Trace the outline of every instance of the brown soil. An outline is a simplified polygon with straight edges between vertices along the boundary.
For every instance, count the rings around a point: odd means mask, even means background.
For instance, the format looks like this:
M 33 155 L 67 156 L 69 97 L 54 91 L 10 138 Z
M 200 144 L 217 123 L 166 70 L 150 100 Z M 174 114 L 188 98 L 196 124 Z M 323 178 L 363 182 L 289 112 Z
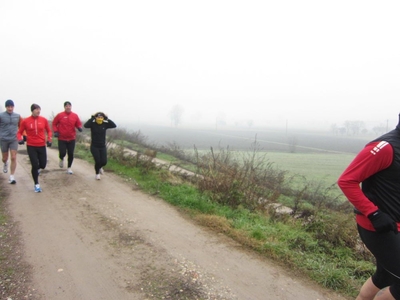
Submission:
M 57 149 L 48 149 L 48 164 L 39 179 L 43 192 L 34 194 L 29 162 L 24 146 L 20 146 L 16 176 L 17 184 L 9 185 L 5 173 L 0 178 L 2 190 L 5 200 L 3 204 L 4 211 L 9 215 L 8 221 L 0 226 L 1 233 L 0 280 L 1 299 L 75 299 L 222 299 L 278 299 L 297 300 L 301 299 L 338 300 L 344 298 L 323 289 L 272 262 L 245 251 L 236 243 L 230 239 L 200 227 L 160 199 L 141 192 L 132 180 L 123 179 L 114 174 L 106 172 L 100 181 L 95 180 L 93 165 L 76 158 L 73 165 L 74 175 L 69 175 L 58 166 Z

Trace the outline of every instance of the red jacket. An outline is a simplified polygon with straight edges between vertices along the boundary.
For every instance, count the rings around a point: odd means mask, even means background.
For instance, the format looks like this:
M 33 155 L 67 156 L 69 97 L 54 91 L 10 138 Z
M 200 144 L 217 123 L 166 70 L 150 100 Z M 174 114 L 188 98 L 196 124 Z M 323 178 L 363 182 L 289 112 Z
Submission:
M 368 144 L 354 159 L 339 178 L 338 183 L 339 186 L 347 198 L 361 214 L 356 214 L 356 222 L 362 227 L 368 230 L 375 231 L 375 230 L 367 216 L 377 210 L 378 208 L 373 202 L 369 200 L 363 192 L 360 186 L 361 183 L 376 173 L 389 167 L 393 160 L 393 149 L 390 144 L 377 141 Z M 398 223 L 398 227 L 400 228 L 400 223 Z
M 64 112 L 61 112 L 55 116 L 52 123 L 53 131 L 59 133 L 58 139 L 61 140 L 68 141 L 75 140 L 76 138 L 76 128 L 82 128 L 82 124 L 77 114 L 72 112 L 68 113 Z
M 35 117 L 31 116 L 22 120 L 21 124 L 17 133 L 18 140 L 23 140 L 23 134 L 26 130 L 27 142 L 27 146 L 32 146 L 39 147 L 46 146 L 46 137 L 45 132 L 47 132 L 47 141 L 52 142 L 52 133 L 47 119 L 41 116 Z

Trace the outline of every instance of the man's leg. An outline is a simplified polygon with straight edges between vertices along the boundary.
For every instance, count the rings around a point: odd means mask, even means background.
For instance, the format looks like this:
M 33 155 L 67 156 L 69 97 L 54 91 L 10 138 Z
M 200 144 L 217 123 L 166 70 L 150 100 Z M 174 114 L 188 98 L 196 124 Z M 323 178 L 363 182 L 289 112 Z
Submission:
M 380 289 L 374 285 L 371 278 L 369 278 L 363 285 L 360 291 L 358 296 L 357 296 L 356 300 L 373 300 L 378 292 L 380 291 Z
M 73 161 L 74 157 L 75 141 L 76 140 L 72 140 L 67 143 L 67 147 L 68 161 L 68 168 L 71 168 Z
M 18 143 L 16 139 L 15 141 L 11 142 L 9 147 L 10 149 L 11 158 L 10 171 L 11 176 L 13 176 L 15 172 L 17 164 L 17 157 Z
M 39 162 L 37 150 L 37 147 L 29 146 L 27 146 L 27 150 L 28 154 L 31 164 L 31 174 L 35 185 L 40 183 L 39 182 L 38 180 L 39 174 L 38 176 Z
M 17 151 L 15 150 L 10 150 L 11 154 L 11 159 L 10 170 L 10 174 L 13 175 L 15 174 L 15 172 L 17 164 Z
M 8 161 L 8 151 L 6 152 L 2 152 L 2 162 L 5 163 Z
M 64 167 L 64 162 L 63 160 L 66 155 L 67 149 L 67 142 L 62 140 L 58 140 L 59 160 L 60 159 L 59 163 L 59 167 L 62 168 Z
M 6 173 L 8 172 L 8 166 L 9 148 L 9 143 L 5 141 L 1 141 L 2 160 L 2 161 L 4 165 L 3 168 L 3 172 Z
M 3 172 L 6 173 L 8 172 L 8 162 L 7 164 L 8 158 L 8 152 L 2 152 L 2 161 L 4 165 L 3 166 Z

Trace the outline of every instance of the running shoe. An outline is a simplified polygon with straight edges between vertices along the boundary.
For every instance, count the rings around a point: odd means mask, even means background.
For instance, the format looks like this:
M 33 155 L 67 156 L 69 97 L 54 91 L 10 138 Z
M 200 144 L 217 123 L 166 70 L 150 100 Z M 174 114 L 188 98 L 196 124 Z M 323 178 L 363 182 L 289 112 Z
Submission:
M 3 172 L 6 173 L 8 172 L 8 162 L 5 162 L 3 166 Z
M 99 172 L 102 176 L 104 173 L 104 172 L 103 168 L 100 168 Z
M 59 163 L 59 167 L 62 168 L 64 167 L 64 161 L 60 159 Z
M 41 174 L 42 169 L 38 169 L 38 175 L 42 175 Z
M 12 184 L 16 184 L 16 181 L 13 175 L 10 175 L 9 179 L 9 183 Z
M 69 174 L 73 174 L 73 172 L 71 168 L 68 168 L 67 173 Z
M 101 179 L 100 174 L 96 174 L 96 175 L 95 179 L 98 180 L 100 180 Z
M 39 184 L 36 184 L 34 188 L 35 193 L 39 193 L 43 191 L 42 190 Z

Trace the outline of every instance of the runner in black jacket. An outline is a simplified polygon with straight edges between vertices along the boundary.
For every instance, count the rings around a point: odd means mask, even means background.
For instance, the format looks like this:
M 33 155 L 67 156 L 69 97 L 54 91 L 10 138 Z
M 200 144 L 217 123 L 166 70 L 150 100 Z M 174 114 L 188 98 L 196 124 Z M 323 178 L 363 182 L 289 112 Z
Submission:
M 93 157 L 95 161 L 95 165 L 96 179 L 100 181 L 100 176 L 103 172 L 103 168 L 107 163 L 106 133 L 106 130 L 110 128 L 117 128 L 116 124 L 111 120 L 102 112 L 98 112 L 91 116 L 91 117 L 84 125 L 85 128 L 91 128 L 91 142 L 90 149 Z

